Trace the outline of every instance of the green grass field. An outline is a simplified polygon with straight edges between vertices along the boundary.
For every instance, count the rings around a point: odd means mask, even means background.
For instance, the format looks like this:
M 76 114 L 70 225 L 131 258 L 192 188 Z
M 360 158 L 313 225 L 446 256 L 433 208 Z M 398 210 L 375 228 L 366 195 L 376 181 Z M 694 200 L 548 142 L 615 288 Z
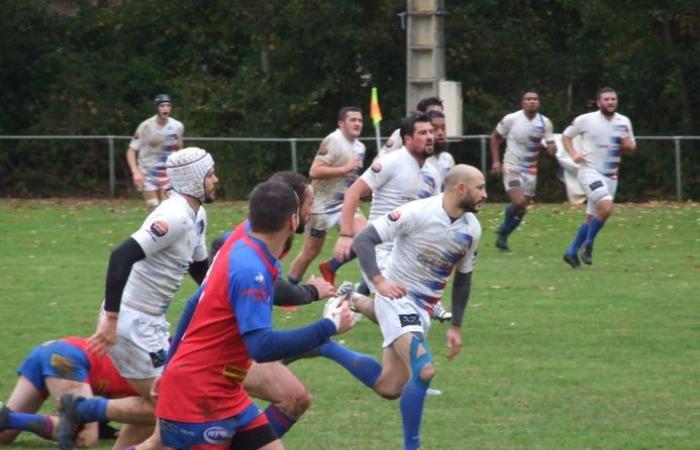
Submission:
M 443 390 L 443 395 L 427 398 L 423 422 L 423 444 L 429 449 L 700 449 L 700 206 L 689 204 L 616 205 L 616 212 L 598 237 L 593 266 L 574 271 L 560 259 L 580 220 L 582 210 L 564 205 L 536 205 L 509 241 L 514 251 L 502 254 L 493 247 L 494 232 L 500 220 L 503 205 L 488 204 L 479 216 L 484 230 L 463 336 L 464 346 L 456 361 L 447 362 L 444 341 L 445 326 L 434 322 L 429 339 L 438 365 L 433 387 Z M 0 399 L 7 399 L 16 379 L 15 369 L 34 346 L 56 336 L 91 335 L 104 287 L 104 278 L 109 251 L 137 228 L 145 216 L 141 201 L 4 201 L 0 213 Z M 379 398 L 329 360 L 302 360 L 291 366 L 313 393 L 314 405 L 284 440 L 288 449 L 400 449 L 401 427 L 397 403 Z M 341 339 L 347 346 L 379 357 L 381 338 L 378 328 L 366 319 Z M 210 239 L 239 221 L 245 215 L 244 204 L 222 202 L 209 206 Z M 317 303 L 292 313 L 275 311 L 278 327 L 294 327 L 317 318 L 323 306 Z M 194 285 L 188 279 L 168 314 L 173 325 Z M 26 434 L 15 443 L 16 448 L 54 448 L 51 444 Z M 358 269 L 354 262 L 341 271 L 340 279 L 358 279 Z

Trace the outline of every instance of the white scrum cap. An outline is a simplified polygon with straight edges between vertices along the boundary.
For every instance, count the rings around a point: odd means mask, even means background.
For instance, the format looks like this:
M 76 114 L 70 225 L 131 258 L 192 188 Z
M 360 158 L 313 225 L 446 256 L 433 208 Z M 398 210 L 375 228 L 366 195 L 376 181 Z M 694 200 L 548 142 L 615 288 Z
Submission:
M 214 161 L 210 154 L 203 149 L 195 147 L 188 147 L 170 154 L 167 159 L 166 164 L 167 175 L 170 181 L 173 190 L 179 193 L 193 197 L 203 203 L 205 200 L 205 195 L 204 180 L 206 176 L 214 167 Z

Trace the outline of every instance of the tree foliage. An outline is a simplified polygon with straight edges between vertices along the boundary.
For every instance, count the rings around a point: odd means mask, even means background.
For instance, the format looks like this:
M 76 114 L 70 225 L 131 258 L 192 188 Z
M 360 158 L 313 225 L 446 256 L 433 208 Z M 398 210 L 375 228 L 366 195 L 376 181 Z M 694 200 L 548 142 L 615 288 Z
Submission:
M 286 137 L 323 136 L 334 126 L 337 109 L 352 104 L 367 108 L 370 85 L 378 85 L 386 129 L 396 124 L 403 113 L 405 89 L 405 34 L 396 15 L 407 7 L 404 0 L 308 0 L 232 2 L 221 0 L 26 1 L 12 0 L 0 2 L 4 25 L 0 30 L 0 134 L 131 134 L 139 122 L 154 112 L 150 99 L 161 91 L 174 97 L 174 116 L 185 123 L 188 136 L 249 136 Z M 621 111 L 632 118 L 638 135 L 699 134 L 700 82 L 696 76 L 700 63 L 700 6 L 691 0 L 623 0 L 612 2 L 601 0 L 475 0 L 468 2 L 445 0 L 447 78 L 462 82 L 466 133 L 489 133 L 500 116 L 517 108 L 521 90 L 536 87 L 542 96 L 542 107 L 560 132 L 573 117 L 589 110 L 596 89 L 607 84 L 620 90 Z M 86 144 L 77 152 L 65 152 L 65 143 L 0 143 L 0 192 L 6 195 L 56 195 L 56 182 L 71 181 L 71 193 L 101 188 L 89 173 L 104 171 L 104 154 L 97 144 Z M 229 194 L 240 195 L 255 181 L 288 163 L 286 152 L 270 152 L 259 146 L 243 146 L 244 150 L 216 156 L 242 173 Z M 700 166 L 698 152 L 686 151 L 688 174 Z M 651 171 L 672 163 L 670 152 L 646 168 Z M 122 162 L 117 168 L 121 179 L 129 180 Z M 699 197 L 700 186 L 693 186 L 688 194 Z

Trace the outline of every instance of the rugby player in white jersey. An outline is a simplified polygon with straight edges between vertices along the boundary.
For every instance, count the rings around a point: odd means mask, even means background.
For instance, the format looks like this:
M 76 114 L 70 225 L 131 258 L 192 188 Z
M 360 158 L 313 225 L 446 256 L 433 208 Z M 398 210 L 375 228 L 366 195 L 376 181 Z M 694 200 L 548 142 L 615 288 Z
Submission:
M 306 226 L 302 249 L 292 262 L 288 276 L 290 282 L 298 284 L 309 265 L 322 250 L 328 229 L 338 226 L 345 192 L 359 176 L 365 156 L 365 146 L 358 139 L 362 131 L 363 123 L 362 110 L 357 107 L 343 107 L 338 113 L 337 122 L 338 128 L 322 141 L 309 171 L 314 194 L 313 203 L 313 211 L 310 219 Z M 333 285 L 335 281 L 335 273 L 346 261 L 340 261 L 333 258 L 320 264 L 319 268 L 325 280 Z M 353 217 L 352 233 L 354 234 L 366 226 L 366 220 L 358 209 Z
M 587 205 L 585 220 L 580 226 L 571 244 L 563 258 L 572 268 L 579 268 L 582 260 L 585 264 L 592 264 L 593 247 L 596 236 L 612 213 L 614 197 L 617 189 L 617 173 L 622 155 L 631 155 L 637 149 L 631 122 L 627 117 L 617 112 L 618 99 L 616 91 L 608 86 L 598 91 L 596 99 L 598 111 L 580 115 L 563 131 L 562 142 L 574 162 L 579 164 L 578 180 L 586 191 Z M 572 139 L 580 135 L 582 151 L 577 151 L 572 144 Z M 580 260 L 578 253 L 583 245 Z
M 520 224 L 535 194 L 537 178 L 538 158 L 542 140 L 546 140 L 546 148 L 549 155 L 553 157 L 556 153 L 552 122 L 539 112 L 540 100 L 537 92 L 531 90 L 523 93 L 521 100 L 521 110 L 504 116 L 492 133 L 490 143 L 492 162 L 491 173 L 498 176 L 502 174 L 504 186 L 510 201 L 505 210 L 504 219 L 497 232 L 496 247 L 505 251 L 509 250 L 507 238 Z M 502 164 L 500 157 L 500 145 L 506 139 L 506 149 Z
M 401 136 L 400 128 L 397 128 L 390 136 L 379 151 L 377 157 L 380 157 L 386 154 L 399 149 L 404 145 Z M 419 101 L 416 106 L 416 112 L 427 113 L 431 111 L 443 111 L 443 101 L 437 97 L 426 97 Z
M 454 167 L 446 176 L 444 194 L 410 202 L 372 221 L 354 240 L 361 267 L 377 289 L 374 308 L 383 336 L 383 359 L 381 364 L 369 356 L 357 353 L 333 342 L 322 345 L 318 353 L 339 363 L 360 381 L 383 397 L 389 399 L 400 398 L 400 409 L 403 423 L 404 449 L 411 450 L 420 448 L 420 425 L 425 395 L 436 370 L 426 338 L 430 325 L 431 309 L 442 296 L 449 275 L 456 269 L 452 292 L 453 315 L 446 336 L 449 360 L 459 353 L 462 344 L 461 325 L 468 300 L 481 227 L 475 215 L 487 198 L 483 174 L 476 168 L 461 164 Z M 387 242 L 394 242 L 386 269 L 380 270 L 376 248 Z M 352 305 L 369 302 L 368 297 L 352 294 L 350 301 Z
M 410 114 L 401 126 L 401 136 L 404 143 L 403 147 L 375 160 L 369 169 L 364 172 L 345 193 L 340 222 L 340 236 L 336 244 L 334 258 L 339 261 L 346 261 L 353 255 L 352 239 L 355 235 L 354 218 L 360 199 L 371 194 L 372 198 L 369 217 L 370 221 L 383 216 L 406 202 L 439 194 L 442 190 L 440 173 L 431 165 L 426 163 L 426 159 L 432 155 L 434 139 L 432 126 L 427 116 L 422 113 Z M 391 243 L 387 242 L 378 249 L 380 265 L 383 269 L 391 249 Z
M 451 168 L 455 166 L 455 161 L 453 157 L 447 150 L 448 145 L 446 131 L 446 123 L 444 114 L 440 111 L 432 110 L 426 113 L 433 127 L 434 137 L 434 154 L 425 161 L 433 166 L 438 170 L 443 180 Z
M 166 94 L 161 94 L 155 97 L 156 115 L 142 122 L 134 134 L 126 153 L 127 162 L 131 171 L 134 186 L 141 191 L 149 211 L 153 211 L 167 196 L 167 191 L 169 184 L 165 168 L 166 159 L 172 152 L 182 148 L 184 131 L 183 124 L 170 116 L 172 105 L 170 97 Z
M 148 216 L 141 227 L 112 252 L 107 270 L 105 298 L 96 331 L 89 341 L 90 350 L 99 354 L 108 352 L 118 371 L 143 399 L 153 403 L 150 391 L 154 380 L 161 374 L 168 350 L 169 325 L 165 314 L 187 271 L 200 285 L 209 266 L 205 239 L 207 216 L 202 204 L 213 201 L 218 180 L 214 172 L 214 159 L 203 149 L 191 147 L 172 153 L 166 161 L 167 175 L 171 182 L 172 194 Z M 108 411 L 107 400 L 99 397 L 83 398 L 68 395 L 61 398 L 61 421 L 58 440 L 60 448 L 71 448 L 76 423 L 109 420 L 128 422 L 129 411 L 118 410 L 120 403 L 116 401 L 110 403 L 112 410 Z M 122 448 L 128 444 L 139 442 L 149 435 L 152 429 L 124 424 L 115 448 Z

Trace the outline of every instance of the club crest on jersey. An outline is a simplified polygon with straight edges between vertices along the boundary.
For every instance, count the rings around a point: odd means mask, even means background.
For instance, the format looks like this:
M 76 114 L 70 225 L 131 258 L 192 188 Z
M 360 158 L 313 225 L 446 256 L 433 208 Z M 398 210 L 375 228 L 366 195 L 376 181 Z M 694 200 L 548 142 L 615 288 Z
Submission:
M 371 167 L 371 171 L 375 173 L 377 173 L 381 172 L 382 168 L 382 167 L 381 163 L 377 161 L 378 162 L 373 163 Z
M 395 222 L 399 220 L 401 216 L 401 214 L 400 210 L 397 209 L 388 214 L 388 216 L 387 216 L 390 221 Z
M 167 234 L 169 228 L 167 222 L 158 220 L 152 223 L 150 227 L 150 232 L 156 237 L 161 237 Z
M 255 277 L 255 281 L 260 284 L 262 284 L 263 283 L 265 279 L 263 275 L 260 273 L 258 273 Z

